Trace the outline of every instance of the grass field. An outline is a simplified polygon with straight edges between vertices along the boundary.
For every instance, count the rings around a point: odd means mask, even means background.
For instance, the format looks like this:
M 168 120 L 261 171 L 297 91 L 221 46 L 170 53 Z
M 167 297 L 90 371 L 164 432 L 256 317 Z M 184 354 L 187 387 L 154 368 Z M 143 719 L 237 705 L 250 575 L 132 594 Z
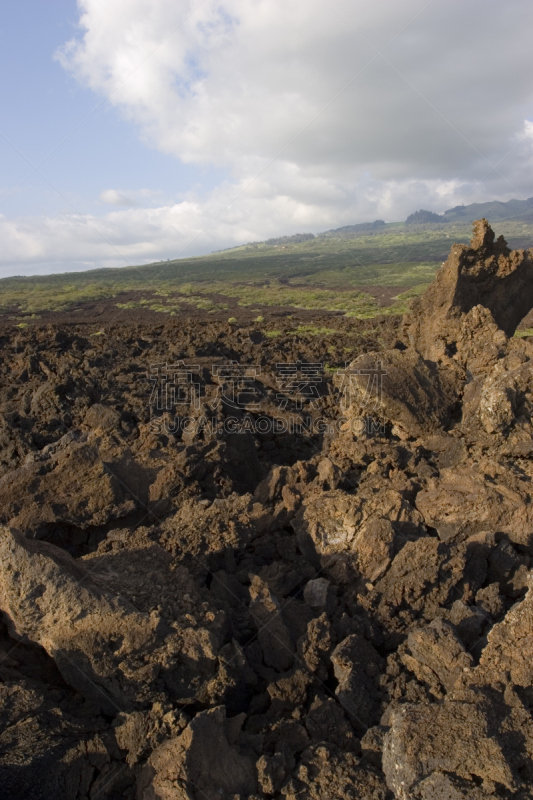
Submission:
M 114 301 L 119 308 L 145 307 L 157 312 L 175 314 L 187 305 L 210 312 L 227 310 L 229 301 L 244 307 L 263 306 L 292 306 L 297 308 L 329 310 L 363 318 L 371 317 L 379 313 L 403 313 L 410 297 L 420 292 L 433 278 L 436 271 L 446 257 L 453 242 L 467 243 L 471 235 L 471 224 L 459 224 L 407 226 L 403 223 L 391 223 L 378 230 L 348 235 L 322 235 L 303 242 L 282 245 L 252 244 L 196 258 L 159 262 L 140 266 L 43 276 L 0 279 L 0 314 L 17 315 L 20 320 L 49 311 L 74 310 L 85 303 L 104 300 Z M 494 223 L 496 235 L 504 234 L 513 248 L 533 246 L 533 223 L 509 220 Z M 394 287 L 399 290 L 391 305 L 383 309 L 365 287 Z M 120 294 L 133 291 L 144 295 L 134 301 L 121 301 Z

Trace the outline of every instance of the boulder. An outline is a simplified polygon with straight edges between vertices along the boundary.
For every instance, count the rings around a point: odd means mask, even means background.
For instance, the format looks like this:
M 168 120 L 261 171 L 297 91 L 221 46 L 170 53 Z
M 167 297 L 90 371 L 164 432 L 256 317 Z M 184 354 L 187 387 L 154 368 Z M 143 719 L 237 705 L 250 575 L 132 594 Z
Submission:
M 393 350 L 382 352 L 369 352 L 358 357 L 335 381 L 341 393 L 343 409 L 350 428 L 356 435 L 364 430 L 367 418 L 374 419 L 375 431 L 381 430 L 380 426 L 392 426 L 393 432 L 403 438 L 411 436 L 417 438 L 440 430 L 450 422 L 463 376 L 461 372 L 439 372 L 433 364 L 425 360 L 414 350 Z
M 452 786 L 456 782 L 471 789 L 474 797 L 478 784 L 483 782 L 486 787 L 500 785 L 510 792 L 526 789 L 533 774 L 533 722 L 527 710 L 507 704 L 501 693 L 490 689 L 487 693 L 470 691 L 457 698 L 447 698 L 444 703 L 424 705 L 408 703 L 400 706 L 391 713 L 389 719 L 390 728 L 384 737 L 383 768 L 389 788 L 394 791 L 396 800 L 430 800 L 439 794 L 431 794 L 431 786 L 440 783 L 442 792 L 442 774 L 451 775 Z
M 420 513 L 397 491 L 389 486 L 377 493 L 370 487 L 353 495 L 337 490 L 310 495 L 304 502 L 291 523 L 303 553 L 310 560 L 318 563 L 318 557 L 338 553 L 351 553 L 355 559 L 360 558 L 363 571 L 375 574 L 385 569 L 390 553 L 390 524 L 399 531 L 416 529 L 422 520 Z M 369 551 L 379 539 L 378 550 L 373 557 Z
M 334 650 L 331 657 L 338 685 L 335 691 L 340 702 L 355 728 L 366 729 L 370 722 L 376 721 L 375 716 L 377 712 L 378 695 L 374 679 L 379 674 L 383 667 L 383 660 L 369 642 L 361 635 L 353 634 L 344 639 Z
M 13 637 L 25 637 L 41 645 L 55 661 L 65 681 L 111 715 L 141 707 L 159 698 L 159 690 L 164 687 L 172 695 L 191 700 L 214 675 L 220 641 L 214 633 L 195 624 L 170 627 L 156 610 L 140 612 L 128 599 L 109 591 L 107 576 L 72 558 L 61 549 L 47 542 L 28 539 L 18 532 L 0 527 L 0 608 L 6 617 Z
M 500 531 L 508 534 L 511 540 L 527 548 L 533 546 L 533 507 L 529 481 L 522 481 L 515 471 L 504 465 L 487 458 L 476 465 L 471 463 L 441 470 L 439 477 L 430 479 L 426 488 L 417 494 L 416 501 L 417 510 L 423 515 L 426 525 L 435 528 L 440 538 L 444 541 L 468 536 L 483 531 Z
M 447 691 L 452 691 L 456 684 L 462 681 L 466 673 L 470 672 L 473 666 L 473 660 L 457 637 L 453 628 L 449 623 L 436 619 L 426 626 L 412 629 L 409 633 L 407 643 L 410 651 L 416 660 L 430 669 L 438 678 Z
M 529 690 L 533 683 L 533 591 L 530 573 L 529 580 L 530 587 L 524 599 L 513 606 L 501 622 L 495 625 L 488 634 L 486 647 L 482 651 L 479 666 L 475 669 L 475 681 L 489 684 L 499 681 L 503 681 Z
M 332 744 L 322 743 L 312 746 L 304 751 L 296 777 L 289 779 L 281 790 L 282 796 L 288 800 L 330 800 L 334 798 L 341 800 L 388 800 L 388 793 L 382 774 L 351 753 L 342 752 Z
M 138 780 L 136 800 L 217 800 L 221 797 L 242 796 L 248 797 L 257 790 L 257 773 L 253 759 L 240 751 L 236 742 L 244 715 L 227 720 L 223 707 L 216 707 L 197 714 L 181 735 L 165 742 L 152 753 Z

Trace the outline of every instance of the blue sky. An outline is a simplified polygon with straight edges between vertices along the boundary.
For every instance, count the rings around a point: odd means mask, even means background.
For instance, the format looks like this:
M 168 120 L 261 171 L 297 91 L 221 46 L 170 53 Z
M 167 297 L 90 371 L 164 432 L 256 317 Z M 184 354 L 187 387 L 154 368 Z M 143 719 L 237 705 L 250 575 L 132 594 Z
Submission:
M 440 211 L 461 203 L 533 196 L 533 53 L 530 43 L 533 9 L 529 0 L 402 0 L 195 0 L 54 0 L 48 3 L 22 0 L 6 4 L 0 23 L 0 277 L 123 265 L 197 254 L 286 233 L 321 230 L 370 219 L 398 220 L 420 207 Z
M 34 0 L 10 2 L 0 21 L 0 106 L 2 110 L 0 128 L 0 213 L 11 215 L 72 213 L 73 207 L 83 213 L 103 213 L 107 207 L 98 199 L 103 190 L 117 186 L 125 190 L 152 189 L 155 195 L 174 200 L 179 198 L 192 186 L 210 189 L 221 179 L 221 170 L 195 165 L 186 165 L 174 156 L 164 154 L 142 143 L 137 125 L 122 120 L 119 112 L 65 71 L 54 57 L 57 50 L 75 34 L 79 15 L 75 0 L 55 0 L 45 3 Z M 36 166 L 45 158 L 38 172 L 33 172 L 29 162 Z

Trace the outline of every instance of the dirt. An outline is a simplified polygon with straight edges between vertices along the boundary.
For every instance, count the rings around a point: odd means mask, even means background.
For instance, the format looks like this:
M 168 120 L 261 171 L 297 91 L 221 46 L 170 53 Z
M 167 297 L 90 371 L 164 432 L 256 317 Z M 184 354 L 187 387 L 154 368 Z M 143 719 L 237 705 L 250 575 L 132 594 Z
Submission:
M 261 308 L 262 324 L 243 314 L 236 323 L 197 311 L 171 319 L 143 310 L 111 309 L 109 302 L 36 320 L 24 329 L 4 320 L 0 333 L 0 695 L 0 786 L 5 797 L 41 800 L 332 800 L 527 800 L 533 785 L 533 501 L 533 343 L 511 335 L 532 306 L 532 251 L 509 252 L 483 221 L 476 224 L 472 246 L 455 246 L 432 286 L 404 319 L 350 320 L 335 314 Z

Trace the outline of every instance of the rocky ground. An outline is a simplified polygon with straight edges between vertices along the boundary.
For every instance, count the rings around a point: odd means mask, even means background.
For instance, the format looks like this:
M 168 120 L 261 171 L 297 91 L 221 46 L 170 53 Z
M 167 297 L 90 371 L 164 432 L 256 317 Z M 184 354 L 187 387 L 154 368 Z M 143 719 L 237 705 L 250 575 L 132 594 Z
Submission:
M 0 788 L 10 800 L 332 800 L 475 800 L 531 798 L 533 783 L 533 507 L 531 493 L 533 466 L 533 343 L 511 334 L 533 305 L 533 252 L 509 251 L 483 221 L 476 224 L 471 247 L 456 245 L 435 281 L 398 328 L 393 319 L 361 322 L 328 315 L 328 336 L 287 334 L 294 321 L 278 317 L 281 333 L 268 337 L 258 323 L 231 325 L 218 320 L 106 322 L 104 329 L 88 324 L 37 324 L 21 330 L 5 325 L 1 334 L 0 499 Z M 347 360 L 348 370 L 320 366 Z

